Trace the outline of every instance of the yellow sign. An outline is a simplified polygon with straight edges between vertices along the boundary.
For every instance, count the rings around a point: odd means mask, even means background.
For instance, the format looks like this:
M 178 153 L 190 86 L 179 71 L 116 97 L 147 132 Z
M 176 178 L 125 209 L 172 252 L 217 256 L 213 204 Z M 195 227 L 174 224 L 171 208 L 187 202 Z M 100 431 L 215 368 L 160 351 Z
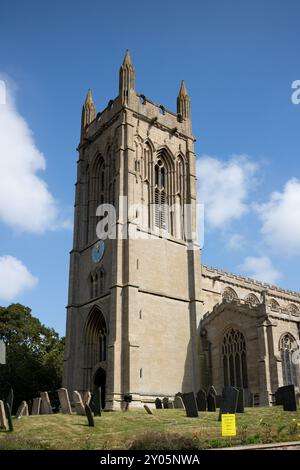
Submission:
M 223 437 L 228 436 L 236 436 L 236 415 L 234 414 L 222 414 L 222 435 Z

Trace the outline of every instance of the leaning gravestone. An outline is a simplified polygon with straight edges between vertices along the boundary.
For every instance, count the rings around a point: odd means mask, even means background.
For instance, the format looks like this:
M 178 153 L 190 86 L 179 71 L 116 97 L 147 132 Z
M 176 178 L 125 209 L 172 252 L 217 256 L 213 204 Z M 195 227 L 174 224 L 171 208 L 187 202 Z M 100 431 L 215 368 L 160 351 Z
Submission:
M 182 396 L 176 395 L 174 399 L 174 408 L 179 409 L 183 409 L 184 407 L 183 401 L 181 397 Z
M 295 386 L 293 385 L 282 386 L 283 392 L 283 407 L 284 411 L 297 411 L 297 405 L 295 391 Z
M 91 399 L 93 407 L 94 416 L 101 416 L 101 388 L 97 386 L 94 386 L 93 391 L 92 399 Z
M 41 403 L 41 399 L 40 397 L 36 397 L 35 399 L 34 397 L 31 413 L 33 415 L 39 415 L 40 413 Z
M 162 402 L 160 398 L 156 398 L 155 401 L 155 405 L 156 409 L 162 409 Z
M 90 405 L 91 399 L 91 392 L 89 391 L 85 391 L 87 392 L 84 392 L 82 400 L 84 405 L 86 404 Z
M 52 408 L 49 397 L 47 392 L 41 392 L 41 408 L 40 410 L 41 414 L 51 414 L 53 413 Z
M 9 430 L 8 423 L 5 410 L 4 403 L 1 399 L 0 402 L 0 428 L 4 429 L 5 430 Z
M 207 403 L 206 392 L 202 389 L 200 389 L 197 394 L 196 399 L 197 403 L 198 411 L 206 411 L 207 407 Z
M 244 389 L 242 388 L 237 387 L 238 393 L 238 398 L 237 402 L 236 413 L 244 413 L 245 402 L 245 398 Z
M 86 411 L 84 406 L 82 400 L 80 393 L 78 391 L 74 391 L 73 394 L 73 399 L 75 407 L 76 412 L 77 414 L 82 416 L 86 415 Z
M 210 394 L 210 392 L 207 396 L 207 411 L 211 412 L 215 412 L 216 410 L 216 395 L 214 394 Z
M 13 432 L 13 424 L 12 420 L 11 411 L 8 403 L 4 403 L 4 406 L 7 419 L 9 431 Z
M 95 423 L 94 425 L 94 420 L 92 412 L 90 406 L 86 404 L 84 408 L 85 410 L 85 414 L 88 420 L 88 426 L 93 427 L 94 427 Z
M 186 412 L 187 417 L 198 417 L 198 413 L 197 406 L 194 394 L 193 392 L 188 392 L 190 393 L 184 393 L 182 394 L 182 398 Z
M 25 416 L 26 411 L 26 407 L 28 411 L 28 407 L 26 401 L 22 401 L 18 408 L 16 415 L 16 419 L 19 419 L 23 416 Z
M 144 409 L 146 410 L 147 414 L 152 415 L 153 415 L 152 411 L 150 409 L 147 405 L 144 405 Z
M 11 388 L 6 399 L 6 403 L 7 403 L 10 409 L 11 415 L 12 413 L 14 397 L 14 393 L 12 388 Z
M 72 411 L 69 398 L 68 391 L 66 388 L 60 388 L 59 390 L 58 388 L 58 393 L 61 409 L 62 413 L 65 414 L 71 414 L 72 412 Z

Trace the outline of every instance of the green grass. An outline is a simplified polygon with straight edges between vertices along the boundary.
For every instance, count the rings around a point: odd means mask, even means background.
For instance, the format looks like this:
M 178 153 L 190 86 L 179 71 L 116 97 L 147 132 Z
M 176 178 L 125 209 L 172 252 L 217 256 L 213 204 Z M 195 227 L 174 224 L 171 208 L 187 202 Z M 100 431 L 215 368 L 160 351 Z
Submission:
M 184 410 L 153 410 L 153 415 L 147 415 L 143 409 L 124 412 L 119 411 L 103 413 L 101 417 L 95 417 L 95 428 L 88 427 L 85 417 L 74 415 L 47 415 L 23 417 L 18 420 L 14 419 L 14 433 L 0 431 L 0 450 L 9 449 L 137 449 L 196 449 L 213 448 L 234 445 L 289 441 L 300 440 L 300 409 L 296 412 L 283 412 L 282 407 L 260 408 L 246 409 L 246 413 L 237 415 L 237 438 L 221 438 L 221 424 L 218 420 L 218 413 L 199 413 L 199 418 L 186 418 Z

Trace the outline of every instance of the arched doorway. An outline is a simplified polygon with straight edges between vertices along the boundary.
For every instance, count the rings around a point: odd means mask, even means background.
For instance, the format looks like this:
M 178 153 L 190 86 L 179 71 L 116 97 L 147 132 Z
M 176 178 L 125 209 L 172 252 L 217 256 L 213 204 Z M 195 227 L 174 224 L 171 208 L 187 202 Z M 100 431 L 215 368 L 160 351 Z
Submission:
M 105 405 L 106 385 L 106 372 L 107 368 L 106 364 L 107 358 L 107 337 L 108 333 L 105 318 L 103 314 L 98 306 L 94 306 L 91 310 L 86 321 L 85 332 L 86 356 L 86 369 L 88 373 L 86 387 L 93 392 L 94 387 L 96 386 L 101 388 L 101 393 L 102 409 Z
M 100 388 L 101 394 L 101 408 L 103 409 L 105 408 L 106 392 L 106 371 L 101 367 L 99 367 L 96 372 L 94 376 L 94 387 L 96 387 Z

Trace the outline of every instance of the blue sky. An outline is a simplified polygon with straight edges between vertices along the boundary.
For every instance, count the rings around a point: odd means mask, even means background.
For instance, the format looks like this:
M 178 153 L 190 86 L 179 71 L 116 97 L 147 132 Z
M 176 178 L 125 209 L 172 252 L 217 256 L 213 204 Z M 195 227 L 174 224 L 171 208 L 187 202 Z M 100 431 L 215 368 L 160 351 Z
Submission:
M 190 97 L 199 173 L 199 196 L 206 204 L 206 234 L 202 260 L 207 264 L 274 282 L 284 287 L 299 291 L 300 227 L 299 136 L 300 106 L 291 102 L 291 83 L 299 79 L 300 3 L 296 0 L 245 1 L 240 0 L 132 1 L 65 1 L 39 2 L 31 0 L 25 2 L 13 1 L 0 4 L 0 75 L 9 88 L 9 109 L 0 104 L 0 172 L 0 262 L 0 305 L 16 301 L 27 304 L 43 322 L 64 333 L 67 296 L 69 253 L 71 248 L 74 189 L 81 109 L 87 90 L 90 86 L 98 111 L 118 93 L 118 72 L 126 47 L 130 50 L 136 73 L 136 90 L 174 111 L 181 78 L 185 80 Z M 41 196 L 48 218 L 46 222 L 38 206 Z M 27 144 L 25 156 L 23 152 L 23 138 Z M 25 209 L 22 200 L 30 202 Z M 12 203 L 6 204 L 6 195 Z

